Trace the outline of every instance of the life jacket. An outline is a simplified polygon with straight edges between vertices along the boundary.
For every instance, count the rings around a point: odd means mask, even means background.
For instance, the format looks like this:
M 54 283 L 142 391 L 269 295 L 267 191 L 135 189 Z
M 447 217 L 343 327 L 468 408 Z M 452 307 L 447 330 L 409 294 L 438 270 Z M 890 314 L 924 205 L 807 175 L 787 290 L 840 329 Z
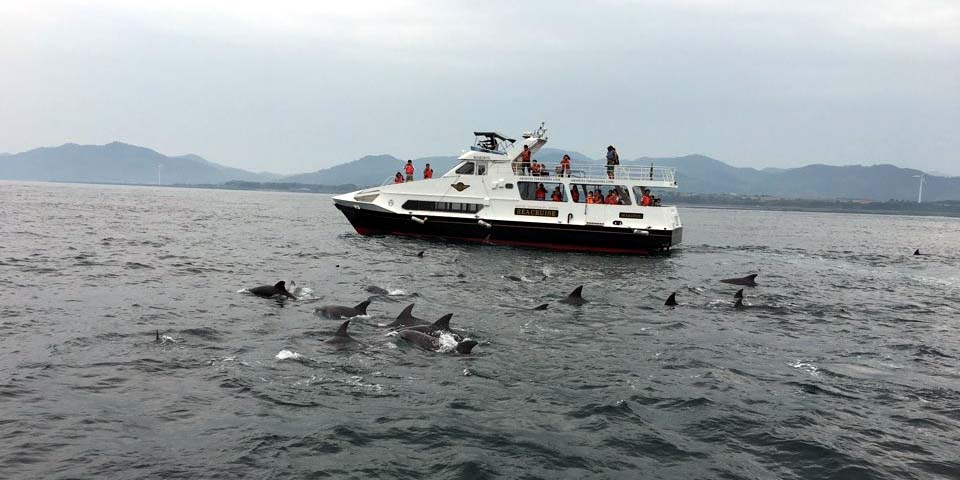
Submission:
M 562 201 L 562 196 L 560 193 L 556 192 L 554 192 L 551 197 L 552 201 L 558 202 Z
M 561 166 L 563 171 L 569 170 L 570 168 L 570 160 L 566 158 L 564 158 L 561 162 Z
M 646 194 L 642 196 L 641 201 L 641 206 L 650 206 L 652 202 L 650 196 Z
M 405 173 L 412 176 L 415 170 L 413 165 L 408 163 L 408 164 L 405 165 L 404 170 L 405 168 Z
M 545 200 L 546 196 L 546 190 L 544 189 L 537 189 L 535 193 L 535 196 L 536 200 Z
M 531 169 L 533 174 L 538 174 L 541 172 L 542 164 L 540 163 L 536 163 L 532 165 Z
M 606 196 L 605 203 L 610 205 L 614 205 L 619 203 L 615 196 L 611 194 Z
M 525 150 L 521 152 L 521 158 L 523 162 L 530 162 L 531 157 L 531 153 L 530 150 Z
M 399 174 L 395 176 L 394 181 L 395 184 L 403 183 L 403 178 Z
M 433 172 L 432 168 L 428 168 L 424 170 L 424 179 L 428 179 L 432 178 L 433 174 Z

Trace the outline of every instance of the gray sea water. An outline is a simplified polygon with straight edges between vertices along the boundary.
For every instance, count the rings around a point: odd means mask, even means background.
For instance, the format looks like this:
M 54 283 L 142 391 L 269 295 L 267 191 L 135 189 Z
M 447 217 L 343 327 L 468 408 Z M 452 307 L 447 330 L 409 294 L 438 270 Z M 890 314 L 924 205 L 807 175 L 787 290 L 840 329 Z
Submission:
M 0 182 L 0 477 L 7 478 L 785 478 L 960 479 L 960 220 L 941 218 L 721 210 L 681 208 L 685 244 L 668 257 L 649 258 L 566 253 L 357 235 L 323 195 Z M 452 326 L 480 343 L 469 356 L 427 352 L 413 348 L 380 328 L 410 303 L 427 320 L 453 312 Z M 313 313 L 322 304 L 353 305 L 373 296 L 368 317 L 354 318 L 350 331 L 364 346 L 352 351 L 332 350 L 323 343 L 341 323 Z M 304 296 L 295 302 L 256 298 L 241 289 L 282 280 L 295 282 Z M 746 310 L 733 309 L 734 287 L 717 280 L 759 272 L 758 287 L 746 289 Z M 556 302 L 582 283 L 587 304 L 576 308 Z M 679 307 L 662 305 L 669 293 L 678 292 Z M 388 290 L 390 295 L 370 295 L 370 285 Z M 548 311 L 528 310 L 549 301 Z M 154 343 L 155 329 L 168 339 Z

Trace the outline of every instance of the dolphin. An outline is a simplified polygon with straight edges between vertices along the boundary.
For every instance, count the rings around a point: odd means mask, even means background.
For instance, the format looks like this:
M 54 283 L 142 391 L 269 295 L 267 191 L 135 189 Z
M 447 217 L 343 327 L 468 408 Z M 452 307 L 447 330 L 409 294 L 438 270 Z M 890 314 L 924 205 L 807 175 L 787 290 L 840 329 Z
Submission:
M 412 315 L 412 310 L 415 304 L 410 304 L 399 314 L 396 320 L 385 326 L 388 327 L 403 327 L 419 325 L 428 323 L 427 321 L 416 317 Z
M 737 299 L 742 299 L 744 295 L 743 294 L 743 289 L 741 288 L 735 293 L 734 298 Z
M 522 278 L 514 275 L 504 275 L 503 278 L 514 281 L 519 282 L 523 281 L 522 280 Z
M 417 257 L 421 258 L 423 257 L 425 252 L 424 251 L 420 251 L 419 253 L 418 251 Z
M 913 255 L 918 256 L 922 255 L 924 254 L 920 253 L 920 250 L 918 249 L 917 248 L 913 254 Z
M 547 310 L 549 305 L 548 303 L 547 303 L 536 306 L 531 310 L 538 311 Z
M 360 343 L 349 335 L 347 332 L 350 320 L 345 320 L 335 333 L 333 337 L 324 341 L 324 344 L 332 346 L 336 348 L 348 348 Z
M 743 303 L 743 298 L 741 297 L 736 299 L 734 306 L 735 309 L 742 310 L 746 308 L 746 307 Z
M 449 333 L 458 341 L 462 340 L 462 335 L 452 330 L 449 324 L 453 314 L 447 314 L 442 317 L 432 324 L 409 326 L 411 327 L 405 327 L 401 330 L 407 330 L 416 331 L 433 336 L 438 336 L 442 333 Z
M 678 304 L 675 297 L 676 295 L 676 291 L 669 296 L 665 303 L 666 306 L 674 306 L 678 305 Z
M 755 280 L 758 274 L 752 274 L 744 277 L 724 279 L 720 280 L 720 282 L 725 283 L 737 285 L 750 286 L 757 286 Z
M 401 330 L 398 335 L 403 339 L 422 349 L 435 352 L 440 350 L 441 346 L 440 341 L 438 338 L 413 330 Z M 479 343 L 473 340 L 458 341 L 455 349 L 458 353 L 465 354 L 470 354 L 472 349 Z
M 296 299 L 295 296 L 286 290 L 284 281 L 278 281 L 274 286 L 265 285 L 252 288 L 248 290 L 250 293 L 260 297 L 269 298 L 276 295 L 280 295 Z
M 372 285 L 367 287 L 366 287 L 365 291 L 372 294 L 377 295 L 388 295 L 389 291 L 383 288 L 376 286 Z
M 581 285 L 575 289 L 565 298 L 558 301 L 561 303 L 577 306 L 583 305 L 588 302 L 582 298 L 582 290 L 583 286 Z
M 366 315 L 366 308 L 370 305 L 370 300 L 367 300 L 353 307 L 334 305 L 325 305 L 315 310 L 315 312 L 327 318 L 335 319 L 346 318 L 351 318 L 360 315 Z

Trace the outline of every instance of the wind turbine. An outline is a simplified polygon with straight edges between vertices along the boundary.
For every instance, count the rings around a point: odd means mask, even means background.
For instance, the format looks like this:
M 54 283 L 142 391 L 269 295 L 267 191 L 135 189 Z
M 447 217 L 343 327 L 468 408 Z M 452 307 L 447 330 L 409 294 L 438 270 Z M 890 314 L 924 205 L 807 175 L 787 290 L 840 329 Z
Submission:
M 915 175 L 911 178 L 919 178 L 920 180 L 918 198 L 918 204 L 923 202 L 922 201 L 922 193 L 923 185 L 925 181 L 925 174 L 921 174 L 919 175 Z

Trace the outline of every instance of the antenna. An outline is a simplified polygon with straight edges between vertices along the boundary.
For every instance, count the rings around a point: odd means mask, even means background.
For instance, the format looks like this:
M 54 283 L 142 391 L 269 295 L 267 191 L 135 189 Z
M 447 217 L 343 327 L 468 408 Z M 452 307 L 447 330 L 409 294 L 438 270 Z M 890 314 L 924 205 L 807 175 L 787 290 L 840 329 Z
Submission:
M 925 174 L 921 174 L 919 175 L 915 175 L 911 178 L 919 178 L 920 180 L 918 198 L 918 204 L 923 202 L 922 201 L 922 195 L 923 185 L 925 181 Z

